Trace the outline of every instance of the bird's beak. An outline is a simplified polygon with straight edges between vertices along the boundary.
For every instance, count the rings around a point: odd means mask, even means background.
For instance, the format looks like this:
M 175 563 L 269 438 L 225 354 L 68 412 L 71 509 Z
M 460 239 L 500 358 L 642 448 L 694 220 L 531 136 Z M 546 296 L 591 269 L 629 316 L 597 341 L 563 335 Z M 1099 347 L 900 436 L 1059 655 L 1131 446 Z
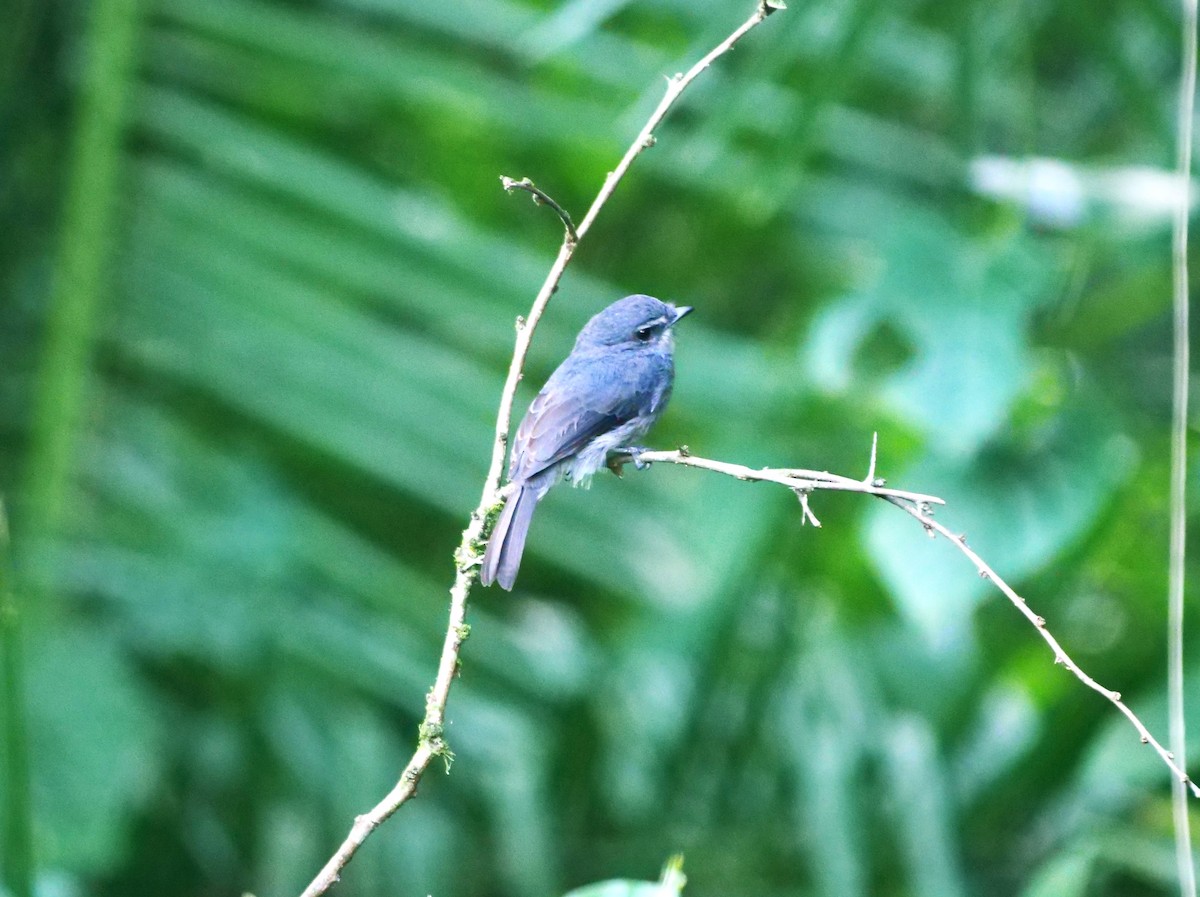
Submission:
M 684 317 L 693 311 L 693 307 L 689 306 L 680 306 L 675 308 L 675 316 L 671 323 L 672 327 Z

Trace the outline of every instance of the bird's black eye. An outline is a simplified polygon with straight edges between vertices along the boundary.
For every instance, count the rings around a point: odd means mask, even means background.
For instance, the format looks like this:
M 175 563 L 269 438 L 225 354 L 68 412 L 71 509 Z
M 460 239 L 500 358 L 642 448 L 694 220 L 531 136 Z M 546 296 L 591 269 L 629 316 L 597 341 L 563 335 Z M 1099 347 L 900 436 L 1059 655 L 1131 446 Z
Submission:
M 649 326 L 645 326 L 635 331 L 635 335 L 638 340 L 645 342 L 649 340 L 652 335 L 654 328 Z

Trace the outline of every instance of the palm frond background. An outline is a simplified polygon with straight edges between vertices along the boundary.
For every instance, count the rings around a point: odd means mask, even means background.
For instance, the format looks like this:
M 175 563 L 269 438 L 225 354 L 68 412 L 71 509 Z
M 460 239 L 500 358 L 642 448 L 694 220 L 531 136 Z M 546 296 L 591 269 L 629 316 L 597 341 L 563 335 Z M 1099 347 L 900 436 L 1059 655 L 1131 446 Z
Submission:
M 718 0 L 465 0 L 449 5 L 407 0 L 14 0 L 1 77 L 0 487 L 10 497 L 25 657 L 26 705 L 5 707 L 5 727 L 29 734 L 39 893 L 114 895 L 297 892 L 408 759 L 439 649 L 454 545 L 481 486 L 515 316 L 525 312 L 557 246 L 556 220 L 498 188 L 497 175 L 530 176 L 571 209 L 582 210 L 660 95 L 663 81 L 724 36 L 750 9 Z M 1171 3 L 1015 3 L 829 0 L 774 17 L 699 82 L 599 220 L 537 335 L 523 403 L 595 310 L 626 292 L 646 292 L 699 307 L 680 339 L 676 395 L 652 442 L 746 463 L 864 471 L 874 429 L 889 480 L 948 498 L 944 517 L 1020 588 L 1082 664 L 1163 731 L 1170 253 L 1157 171 L 1171 164 L 1178 21 Z M 681 469 L 659 469 L 552 494 L 539 511 L 517 593 L 478 592 L 448 738 L 458 758 L 360 852 L 337 892 L 544 897 L 602 878 L 653 878 L 667 854 L 684 852 L 693 895 L 1155 895 L 1172 893 L 1174 873 L 1166 773 L 1110 707 L 1055 666 L 1034 632 L 947 546 L 929 541 L 903 514 L 847 496 L 817 496 L 823 529 L 803 528 L 791 496 Z

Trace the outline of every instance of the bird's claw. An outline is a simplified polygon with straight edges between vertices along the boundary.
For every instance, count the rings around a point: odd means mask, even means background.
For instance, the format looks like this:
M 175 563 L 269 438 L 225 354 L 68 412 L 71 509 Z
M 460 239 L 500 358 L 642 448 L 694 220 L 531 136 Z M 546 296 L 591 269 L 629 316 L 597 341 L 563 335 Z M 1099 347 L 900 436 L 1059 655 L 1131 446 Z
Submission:
M 621 450 L 630 457 L 637 470 L 641 471 L 650 467 L 650 462 L 642 460 L 641 455 L 648 451 L 645 447 L 631 446 Z
M 650 462 L 641 459 L 641 455 L 649 450 L 638 446 L 630 446 L 617 449 L 611 452 L 607 459 L 606 464 L 611 471 L 618 476 L 623 476 L 623 468 L 626 463 L 632 463 L 638 471 L 650 468 Z

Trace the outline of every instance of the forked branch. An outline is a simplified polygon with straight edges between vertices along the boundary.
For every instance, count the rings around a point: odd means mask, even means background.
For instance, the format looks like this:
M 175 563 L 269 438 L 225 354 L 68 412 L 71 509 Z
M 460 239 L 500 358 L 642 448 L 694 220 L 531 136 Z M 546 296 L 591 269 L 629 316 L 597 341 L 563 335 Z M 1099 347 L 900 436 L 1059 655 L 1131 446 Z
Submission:
M 809 506 L 808 497 L 816 490 L 848 491 L 876 496 L 896 506 L 920 523 L 931 536 L 942 536 L 971 562 L 982 577 L 992 582 L 1034 627 L 1053 652 L 1055 663 L 1063 666 L 1085 685 L 1105 698 L 1117 708 L 1135 728 L 1142 743 L 1150 745 L 1171 772 L 1174 778 L 1196 798 L 1200 798 L 1200 788 L 1188 775 L 1183 765 L 1187 758 L 1178 758 L 1155 738 L 1138 716 L 1124 703 L 1121 694 L 1102 685 L 1081 669 L 1047 628 L 1045 619 L 1030 609 L 1026 601 L 969 546 L 964 535 L 954 533 L 934 517 L 933 508 L 945 502 L 934 496 L 887 488 L 884 481 L 876 477 L 877 439 L 872 445 L 868 475 L 862 481 L 818 471 L 781 468 L 756 469 L 737 464 L 696 457 L 685 447 L 675 451 L 639 452 L 635 458 L 643 464 L 656 462 L 676 464 L 711 471 L 744 480 L 770 482 L 785 486 L 799 496 L 805 520 L 820 525 Z
M 345 840 L 301 895 L 307 897 L 324 894 L 338 879 L 341 872 L 370 834 L 416 793 L 418 783 L 431 762 L 439 756 L 448 762 L 452 755 L 445 737 L 445 712 L 451 685 L 458 671 L 461 648 L 470 631 L 465 621 L 468 595 L 477 578 L 483 538 L 488 518 L 501 504 L 500 484 L 515 394 L 521 378 L 533 334 L 576 249 L 638 155 L 655 144 L 654 132 L 686 88 L 710 65 L 771 14 L 785 7 L 781 0 L 760 0 L 753 14 L 685 73 L 669 78 L 665 95 L 605 182 L 577 228 L 564 208 L 528 179 L 501 179 L 506 190 L 525 190 L 557 212 L 566 230 L 559 252 L 526 317 L 517 319 L 514 351 L 498 407 L 492 456 L 479 503 L 473 512 L 455 554 L 456 576 L 450 591 L 449 619 L 436 679 L 426 698 L 426 713 L 420 726 L 417 748 L 394 787 L 374 808 L 357 818 Z

